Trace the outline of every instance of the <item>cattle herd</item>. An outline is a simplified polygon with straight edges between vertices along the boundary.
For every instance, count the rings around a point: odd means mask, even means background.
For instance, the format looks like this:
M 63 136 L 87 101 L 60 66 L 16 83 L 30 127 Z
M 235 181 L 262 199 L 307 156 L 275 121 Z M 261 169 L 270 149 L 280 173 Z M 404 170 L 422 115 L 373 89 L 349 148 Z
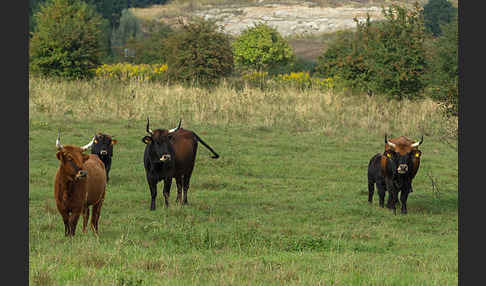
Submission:
M 97 133 L 87 145 L 81 147 L 60 144 L 60 130 L 56 141 L 57 155 L 60 164 L 55 177 L 54 190 L 55 202 L 65 224 L 65 236 L 74 236 L 79 216 L 83 214 L 83 232 L 86 232 L 91 205 L 92 211 L 90 226 L 95 235 L 98 235 L 98 223 L 109 177 L 113 152 L 113 147 L 118 141 L 108 134 Z M 165 201 L 165 207 L 169 207 L 169 197 L 172 179 L 176 178 L 177 194 L 176 202 L 183 205 L 188 203 L 187 194 L 196 156 L 198 142 L 210 150 L 213 154 L 212 158 L 216 159 L 220 156 L 193 131 L 181 128 L 181 120 L 176 128 L 170 129 L 150 129 L 148 116 L 146 130 L 148 134 L 142 138 L 142 142 L 146 144 L 143 159 L 147 182 L 149 186 L 151 197 L 150 211 L 156 209 L 157 183 L 164 181 L 163 193 Z M 423 141 L 423 135 L 420 141 L 415 142 L 403 136 L 390 139 L 385 134 L 385 149 L 383 153 L 378 153 L 371 158 L 368 165 L 368 202 L 372 202 L 375 183 L 378 191 L 380 207 L 384 207 L 385 194 L 388 190 L 387 208 L 391 209 L 396 215 L 396 205 L 400 192 L 401 210 L 403 214 L 407 213 L 406 203 L 409 193 L 413 192 L 411 183 L 419 168 L 421 152 L 418 147 Z M 91 147 L 91 154 L 83 153 Z

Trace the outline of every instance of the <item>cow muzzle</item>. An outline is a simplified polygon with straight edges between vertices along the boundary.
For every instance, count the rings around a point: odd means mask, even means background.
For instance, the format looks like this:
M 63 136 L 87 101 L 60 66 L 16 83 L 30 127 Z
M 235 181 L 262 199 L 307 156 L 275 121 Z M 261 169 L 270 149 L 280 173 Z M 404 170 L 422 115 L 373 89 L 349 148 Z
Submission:
M 108 154 L 106 150 L 102 150 L 101 152 L 100 150 L 100 155 L 107 155 Z
M 403 174 L 407 173 L 408 169 L 408 165 L 404 164 L 400 164 L 397 169 L 397 171 L 399 174 Z
M 76 180 L 86 177 L 88 173 L 89 172 L 85 170 L 82 170 L 78 171 L 78 172 L 75 177 Z
M 169 154 L 164 154 L 160 159 L 161 163 L 162 162 L 170 161 L 171 159 L 171 155 Z

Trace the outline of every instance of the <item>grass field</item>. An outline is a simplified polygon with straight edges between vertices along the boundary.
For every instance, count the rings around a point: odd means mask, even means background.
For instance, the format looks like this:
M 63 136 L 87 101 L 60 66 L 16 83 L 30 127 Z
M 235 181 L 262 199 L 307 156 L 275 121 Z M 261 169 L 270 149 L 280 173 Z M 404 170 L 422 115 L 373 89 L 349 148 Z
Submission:
M 457 124 L 441 117 L 435 104 L 428 100 L 384 103 L 379 97 L 355 96 L 314 91 L 302 92 L 292 90 L 266 91 L 246 89 L 237 93 L 222 86 L 209 91 L 153 84 L 118 84 L 98 82 L 60 82 L 30 78 L 29 86 L 29 275 L 30 285 L 458 285 L 458 154 L 444 138 L 450 125 Z M 53 197 L 54 176 L 59 164 L 55 155 L 55 143 L 58 127 L 62 132 L 62 144 L 85 145 L 98 130 L 116 136 L 117 141 L 106 197 L 102 210 L 99 237 L 81 232 L 80 221 L 75 238 L 64 238 L 64 228 Z M 149 114 L 152 128 L 174 128 L 181 116 L 183 127 L 195 131 L 221 155 L 218 160 L 210 159 L 210 152 L 200 145 L 188 195 L 189 205 L 182 207 L 175 204 L 176 186 L 172 186 L 170 208 L 164 209 L 160 184 L 156 211 L 149 211 L 150 196 L 142 162 L 144 146 L 140 139 L 145 135 L 145 118 Z M 416 138 L 425 133 L 421 168 L 413 183 L 414 191 L 408 198 L 408 215 L 395 215 L 387 209 L 378 208 L 377 194 L 371 206 L 367 201 L 367 163 L 373 155 L 384 150 L 384 132 Z M 432 188 L 432 178 L 440 189 Z

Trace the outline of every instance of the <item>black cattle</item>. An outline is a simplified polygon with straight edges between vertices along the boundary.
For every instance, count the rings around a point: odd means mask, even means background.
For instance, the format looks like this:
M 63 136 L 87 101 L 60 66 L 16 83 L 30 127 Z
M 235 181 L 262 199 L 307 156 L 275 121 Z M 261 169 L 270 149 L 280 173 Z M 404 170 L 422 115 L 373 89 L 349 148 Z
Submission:
M 150 134 L 141 139 L 146 145 L 144 153 L 144 164 L 147 181 L 149 185 L 151 194 L 151 203 L 150 210 L 155 210 L 156 206 L 155 202 L 157 194 L 157 183 L 163 180 L 164 184 L 163 194 L 165 201 L 165 207 L 169 206 L 169 198 L 172 178 L 176 178 L 177 190 L 178 192 L 176 202 L 187 204 L 187 193 L 191 176 L 194 166 L 196 156 L 198 141 L 215 154 L 211 157 L 215 159 L 220 156 L 195 133 L 189 130 L 185 130 L 180 127 L 181 121 L 178 127 L 170 130 L 162 129 L 157 129 L 153 131 L 149 128 L 149 118 L 147 118 L 147 122 L 146 131 Z M 181 200 L 182 189 L 184 190 L 183 199 Z
M 423 142 L 423 138 L 418 142 L 414 142 L 403 136 L 388 140 L 385 134 L 385 152 L 382 154 L 377 154 L 372 157 L 368 166 L 368 187 L 369 193 L 368 200 L 371 204 L 374 191 L 374 185 L 376 182 L 379 196 L 379 205 L 384 208 L 384 197 L 387 190 L 389 194 L 386 207 L 392 209 L 396 214 L 396 204 L 398 201 L 398 195 L 400 192 L 401 210 L 402 214 L 407 214 L 407 209 L 406 204 L 408 196 L 412 191 L 412 181 L 418 170 L 420 162 L 421 151 L 416 148 Z
M 379 197 L 379 203 L 380 207 L 384 207 L 384 202 L 386 190 L 385 178 L 382 174 L 381 167 L 381 163 L 382 153 L 377 153 L 379 154 L 374 155 L 369 162 L 368 169 L 368 188 L 369 194 L 368 201 L 372 203 L 373 196 L 375 183 L 377 188 Z
M 113 147 L 118 141 L 108 134 L 96 133 L 92 140 L 93 143 L 91 147 L 91 153 L 97 155 L 104 164 L 106 172 L 106 178 L 109 182 L 109 172 L 111 168 L 112 159 L 113 153 Z

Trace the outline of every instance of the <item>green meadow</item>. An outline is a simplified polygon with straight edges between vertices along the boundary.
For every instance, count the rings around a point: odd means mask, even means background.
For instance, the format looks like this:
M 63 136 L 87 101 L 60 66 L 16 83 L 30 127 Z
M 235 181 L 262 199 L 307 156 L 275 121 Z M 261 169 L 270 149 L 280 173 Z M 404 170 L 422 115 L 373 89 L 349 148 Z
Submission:
M 152 83 L 120 83 L 96 80 L 67 82 L 30 77 L 29 86 L 29 284 L 37 285 L 458 285 L 458 155 L 450 133 L 457 125 L 457 119 L 443 118 L 437 105 L 431 99 L 394 101 L 337 91 L 279 89 L 263 91 L 249 87 L 236 91 L 223 84 L 210 90 Z M 117 138 L 105 201 L 101 211 L 98 238 L 91 231 L 83 234 L 81 217 L 74 238 L 65 237 L 63 223 L 55 205 L 53 182 L 59 163 L 56 157 L 55 141 L 60 127 L 62 144 L 85 145 L 97 131 L 107 133 Z M 146 116 L 150 116 L 151 128 L 174 128 L 182 117 L 182 127 L 194 131 L 221 156 L 211 160 L 209 151 L 200 144 L 188 194 L 189 204 L 182 207 L 175 202 L 177 192 L 175 182 L 172 186 L 169 209 L 163 207 L 162 182 L 158 186 L 157 209 L 149 212 L 150 196 L 143 163 Z M 408 215 L 394 214 L 388 209 L 379 207 L 377 192 L 371 205 L 367 202 L 367 165 L 373 155 L 384 150 L 384 132 L 396 136 L 404 135 L 416 140 L 423 134 L 421 167 L 413 183 L 414 192 L 408 196 Z

